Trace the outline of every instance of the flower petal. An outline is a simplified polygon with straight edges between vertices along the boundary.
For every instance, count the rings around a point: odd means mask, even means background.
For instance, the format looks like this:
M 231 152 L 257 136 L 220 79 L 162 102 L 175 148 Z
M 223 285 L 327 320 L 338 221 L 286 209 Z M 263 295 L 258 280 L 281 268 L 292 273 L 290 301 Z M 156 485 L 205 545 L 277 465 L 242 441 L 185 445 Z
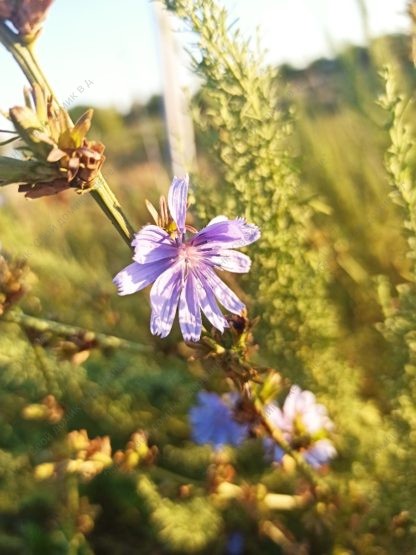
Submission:
M 235 314 L 240 314 L 245 308 L 245 306 L 234 293 L 215 273 L 210 267 L 205 264 L 200 264 L 200 271 L 199 275 L 203 286 L 206 291 L 209 287 L 211 289 L 218 300 L 226 309 Z
M 265 407 L 265 412 L 271 424 L 276 428 L 282 432 L 286 431 L 291 429 L 291 422 L 288 421 L 283 411 L 274 403 L 268 403 Z
M 331 441 L 327 439 L 321 439 L 314 443 L 314 445 L 303 453 L 304 458 L 312 467 L 317 468 L 327 463 L 336 456 L 337 452 Z
M 299 403 L 301 402 L 302 392 L 301 388 L 297 385 L 293 385 L 290 389 L 285 400 L 283 407 L 283 411 L 285 416 L 288 420 L 293 421 L 299 411 Z
M 209 250 L 217 248 L 236 248 L 248 245 L 257 240 L 260 236 L 260 231 L 256 225 L 247 223 L 243 218 L 239 218 L 232 220 L 224 219 L 220 216 L 213 220 L 193 237 L 192 242 L 195 246 L 203 246 Z
M 200 338 L 202 325 L 200 307 L 198 297 L 197 284 L 192 272 L 190 272 L 185 279 L 185 283 L 181 293 L 179 307 L 179 320 L 182 333 L 185 341 L 198 341 Z
M 127 295 L 139 291 L 157 279 L 172 263 L 168 260 L 145 264 L 139 264 L 135 262 L 125 268 L 114 277 L 113 282 L 117 286 L 119 295 Z
M 182 286 L 182 265 L 178 263 L 164 272 L 155 282 L 151 290 L 150 297 L 152 307 L 152 311 L 150 328 L 153 335 L 158 335 L 163 338 L 170 333 L 178 304 Z
M 223 250 L 212 254 L 207 254 L 203 257 L 207 263 L 211 263 L 219 269 L 237 273 L 246 273 L 250 270 L 251 264 L 250 258 L 246 255 L 237 251 L 231 250 Z
M 219 215 L 210 220 L 208 224 L 206 225 L 208 226 L 212 225 L 212 224 L 220 222 L 227 221 L 230 219 L 225 216 L 226 215 Z
M 274 442 L 274 440 L 268 437 L 263 439 L 263 444 L 265 452 L 266 459 L 270 460 L 274 462 L 281 462 L 285 454 L 284 450 Z
M 198 297 L 201 308 L 207 318 L 212 325 L 222 333 L 226 327 L 230 327 L 226 319 L 223 315 L 217 303 L 211 288 L 207 287 L 204 287 L 202 279 L 199 274 L 199 272 L 195 272 L 195 276 L 197 280 L 198 290 Z
M 143 264 L 167 258 L 174 258 L 177 253 L 177 248 L 167 232 L 158 226 L 154 225 L 147 225 L 139 232 L 135 236 L 132 242 L 135 252 L 133 258 L 138 263 Z
M 199 444 L 211 444 L 217 449 L 227 444 L 238 446 L 248 436 L 249 428 L 247 424 L 241 424 L 234 419 L 233 408 L 229 403 L 227 397 L 221 397 L 215 393 L 203 391 L 198 394 L 198 404 L 191 409 L 189 413 L 189 418 L 192 428 L 192 437 L 195 442 Z
M 177 226 L 177 227 L 181 234 L 185 232 L 185 224 L 187 208 L 187 202 L 189 182 L 189 176 L 182 178 L 174 177 L 168 193 L 168 205 L 170 213 Z

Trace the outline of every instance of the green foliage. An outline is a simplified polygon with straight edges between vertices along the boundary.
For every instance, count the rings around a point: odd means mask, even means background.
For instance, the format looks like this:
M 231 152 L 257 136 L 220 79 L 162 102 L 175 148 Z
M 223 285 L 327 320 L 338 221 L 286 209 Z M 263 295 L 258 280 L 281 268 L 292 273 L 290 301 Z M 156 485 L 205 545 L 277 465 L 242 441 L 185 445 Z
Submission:
M 267 464 L 260 439 L 250 439 L 237 452 L 230 450 L 220 456 L 190 442 L 186 415 L 199 388 L 223 382 L 221 368 L 208 375 L 197 361 L 186 370 L 177 334 L 162 342 L 149 336 L 147 291 L 130 298 L 116 298 L 111 278 L 131 256 L 96 212 L 88 196 L 64 197 L 29 204 L 6 191 L 0 211 L 1 246 L 27 259 L 34 273 L 27 276 L 29 292 L 20 304 L 27 313 L 152 345 L 150 354 L 89 349 L 73 356 L 71 339 L 50 345 L 48 334 L 31 335 L 16 323 L 0 321 L 0 552 L 8 553 L 58 554 L 63 553 L 223 553 L 232 531 L 243 532 L 246 553 L 356 553 L 364 555 L 412 553 L 415 545 L 416 493 L 413 456 L 416 445 L 415 375 L 416 371 L 415 160 L 410 123 L 415 110 L 396 93 L 396 81 L 407 94 L 416 82 L 406 57 L 404 37 L 380 38 L 368 48 L 349 48 L 332 61 L 318 61 L 302 72 L 285 67 L 280 74 L 262 63 L 262 56 L 228 24 L 226 13 L 212 0 L 166 0 L 167 5 L 186 22 L 198 44 L 192 52 L 194 68 L 203 81 L 194 103 L 201 170 L 194 180 L 195 210 L 202 223 L 221 212 L 233 218 L 243 214 L 261 227 L 262 239 L 249 250 L 254 259 L 252 272 L 240 281 L 252 316 L 261 315 L 261 322 L 254 330 L 261 364 L 274 366 L 287 378 L 313 390 L 336 423 L 335 435 L 338 457 L 327 474 L 317 477 L 319 504 L 296 505 L 305 487 L 291 468 L 282 471 Z M 124 117 L 112 109 L 95 111 L 93 135 L 107 144 L 107 173 L 136 218 L 136 227 L 148 220 L 143 207 L 144 197 L 154 200 L 168 182 L 161 154 L 165 146 L 165 133 L 157 97 L 144 106 L 136 106 Z M 123 449 L 133 432 L 146 431 L 157 462 L 131 471 L 108 468 L 92 480 L 78 483 L 71 476 L 37 483 L 34 468 L 50 471 L 49 462 L 64 460 L 67 432 L 87 428 L 89 437 L 110 436 L 113 451 Z M 384 170 L 383 153 L 389 138 L 379 125 L 384 116 L 374 102 L 378 89 L 377 62 L 389 58 L 394 70 L 385 73 L 387 88 L 381 104 L 388 116 L 390 143 Z M 36 413 L 47 394 L 53 394 L 65 413 L 60 422 L 23 416 Z M 266 504 L 267 494 L 276 495 L 273 509 Z M 393 203 L 387 198 L 389 180 Z
M 203 497 L 195 497 L 189 501 L 183 501 L 176 504 L 169 499 L 163 499 L 158 493 L 156 487 L 148 480 L 143 478 L 139 481 L 138 488 L 139 493 L 144 496 L 151 510 L 151 519 L 155 526 L 162 541 L 172 552 L 187 553 L 198 552 L 216 539 L 221 529 L 221 519 L 216 509 Z
M 377 281 L 380 303 L 383 309 L 384 321 L 378 327 L 392 347 L 395 373 L 390 372 L 385 378 L 390 396 L 389 403 L 391 410 L 391 417 L 401 438 L 406 436 L 406 447 L 396 453 L 398 460 L 395 466 L 401 479 L 397 486 L 401 488 L 413 516 L 416 510 L 415 498 L 416 486 L 413 475 L 407 476 L 407 470 L 413 463 L 412 456 L 416 443 L 416 409 L 415 405 L 416 391 L 415 383 L 416 367 L 416 312 L 416 270 L 415 266 L 416 250 L 416 231 L 415 208 L 416 203 L 414 130 L 410 123 L 412 103 L 397 91 L 397 83 L 391 68 L 385 67 L 382 74 L 385 82 L 385 93 L 380 99 L 380 104 L 386 112 L 388 118 L 387 127 L 391 141 L 387 152 L 385 161 L 392 189 L 390 195 L 393 202 L 399 206 L 402 217 L 404 234 L 407 240 L 407 256 L 411 265 L 398 286 L 392 283 L 387 276 L 380 276 Z
M 326 144 L 325 156 L 320 157 L 318 149 L 324 147 L 325 126 L 331 134 L 342 116 L 342 110 L 330 118 L 324 115 L 310 120 L 311 134 L 308 144 L 309 159 L 301 162 L 306 168 L 321 163 L 326 174 L 326 188 L 316 178 L 319 172 L 306 173 L 307 184 L 300 184 L 299 162 L 290 152 L 306 135 L 292 137 L 293 123 L 285 108 L 289 99 L 274 71 L 261 65 L 246 43 L 228 27 L 225 11 L 214 2 L 178 0 L 166 4 L 185 20 L 198 39 L 193 67 L 203 79 L 196 119 L 217 172 L 214 192 L 207 195 L 205 185 L 195 189 L 196 206 L 202 220 L 212 215 L 219 205 L 228 216 L 237 216 L 243 209 L 247 218 L 257 223 L 262 231 L 262 239 L 249 252 L 255 251 L 253 270 L 246 283 L 252 295 L 252 312 L 261 314 L 262 321 L 259 339 L 267 338 L 268 351 L 260 354 L 293 380 L 310 387 L 329 408 L 339 431 L 339 463 L 329 480 L 339 495 L 340 513 L 330 525 L 333 549 L 349 548 L 361 553 L 389 553 L 396 540 L 390 539 L 393 517 L 407 510 L 413 515 L 412 493 L 404 494 L 405 467 L 398 459 L 405 460 L 407 444 L 383 405 L 391 393 L 369 365 L 380 364 L 380 356 L 368 358 L 365 352 L 367 345 L 374 349 L 382 342 L 368 327 L 381 317 L 377 309 L 371 273 L 376 268 L 389 269 L 380 252 L 387 244 L 377 243 L 375 255 L 359 241 L 362 236 L 355 226 L 361 219 L 362 200 L 357 192 L 357 174 L 366 190 L 379 204 L 373 209 L 374 217 L 363 211 L 362 225 L 369 237 L 375 237 L 386 218 L 394 225 L 398 223 L 397 215 L 383 199 L 385 179 L 381 164 L 379 139 L 374 150 L 382 185 L 368 176 L 369 166 L 361 167 L 362 159 L 349 156 L 346 138 Z M 357 311 L 368 310 L 370 319 L 354 338 L 348 338 L 346 327 L 356 323 L 347 318 L 339 285 L 357 298 Z M 349 61 L 344 84 L 354 82 L 357 92 L 366 76 L 355 71 L 353 82 L 350 76 L 356 66 Z M 396 545 L 409 546 L 414 541 L 406 517 Z M 349 93 L 348 102 L 361 111 L 367 101 Z M 357 528 L 353 534 L 347 525 L 353 513 L 357 519 Z M 348 116 L 345 110 L 347 126 L 356 117 L 358 126 L 363 125 L 355 114 Z M 363 142 L 368 141 L 368 133 L 362 128 Z M 344 241 L 334 246 L 330 243 L 333 238 Z M 400 368 L 395 368 L 391 379 L 396 379 Z M 363 351 L 355 353 L 361 341 Z M 328 213 L 335 223 L 329 226 Z M 371 382 L 368 394 L 363 387 Z M 374 396 L 374 389 L 379 389 L 379 397 Z M 350 136 L 354 149 L 356 137 Z M 388 345 L 380 346 L 387 354 Z
M 240 40 L 238 31 L 232 33 L 228 31 L 225 11 L 211 2 L 194 2 L 180 1 L 174 3 L 176 12 L 189 22 L 199 39 L 198 52 L 199 59 L 194 59 L 195 69 L 204 80 L 204 86 L 201 92 L 201 109 L 197 117 L 202 132 L 209 142 L 208 146 L 215 155 L 216 166 L 221 176 L 216 191 L 207 198 L 205 186 L 196 191 L 196 207 L 202 219 L 219 209 L 231 216 L 244 213 L 248 220 L 258 224 L 262 232 L 262 240 L 249 251 L 255 250 L 253 272 L 248 283 L 262 314 L 263 330 L 267 330 L 269 347 L 278 355 L 280 363 L 296 368 L 300 345 L 309 343 L 319 328 L 322 339 L 333 336 L 334 329 L 326 314 L 314 307 L 315 302 L 320 303 L 325 291 L 323 256 L 310 249 L 306 252 L 305 244 L 310 240 L 312 207 L 300 185 L 288 147 L 292 125 L 289 116 L 277 107 L 281 93 L 276 82 L 276 71 L 261 65 L 258 55 L 252 53 L 247 42 Z M 317 272 L 323 276 L 321 280 L 314 279 Z

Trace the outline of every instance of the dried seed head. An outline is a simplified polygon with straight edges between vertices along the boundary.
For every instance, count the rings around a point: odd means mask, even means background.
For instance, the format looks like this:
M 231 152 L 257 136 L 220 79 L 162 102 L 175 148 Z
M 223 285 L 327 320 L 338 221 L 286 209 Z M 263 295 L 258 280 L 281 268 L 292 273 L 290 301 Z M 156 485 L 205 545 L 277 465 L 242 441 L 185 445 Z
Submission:
M 19 191 L 24 192 L 26 197 L 34 199 L 59 193 L 69 188 L 74 188 L 79 192 L 90 190 L 105 160 L 104 145 L 98 142 L 87 140 L 86 135 L 91 126 L 93 111 L 88 109 L 77 122 L 73 125 L 66 111 L 54 103 L 39 86 L 34 86 L 33 90 L 26 94 L 26 106 L 10 108 L 9 115 L 19 137 L 24 143 L 22 150 L 29 160 L 17 160 L 10 158 L 0 158 L 1 181 L 5 184 L 12 183 L 20 183 Z

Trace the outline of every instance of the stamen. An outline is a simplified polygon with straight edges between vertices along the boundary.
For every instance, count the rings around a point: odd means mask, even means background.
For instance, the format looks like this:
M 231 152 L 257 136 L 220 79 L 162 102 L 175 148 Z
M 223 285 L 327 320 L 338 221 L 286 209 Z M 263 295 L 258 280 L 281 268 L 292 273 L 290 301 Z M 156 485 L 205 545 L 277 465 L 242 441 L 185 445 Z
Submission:
M 160 211 L 162 224 L 161 227 L 165 228 L 168 226 L 169 222 L 169 214 L 166 199 L 163 195 L 161 198 L 160 196 Z
M 159 215 L 156 209 L 151 202 L 146 199 L 145 200 L 145 204 L 149 212 L 156 224 L 157 225 L 159 225 L 159 219 L 160 221 Z

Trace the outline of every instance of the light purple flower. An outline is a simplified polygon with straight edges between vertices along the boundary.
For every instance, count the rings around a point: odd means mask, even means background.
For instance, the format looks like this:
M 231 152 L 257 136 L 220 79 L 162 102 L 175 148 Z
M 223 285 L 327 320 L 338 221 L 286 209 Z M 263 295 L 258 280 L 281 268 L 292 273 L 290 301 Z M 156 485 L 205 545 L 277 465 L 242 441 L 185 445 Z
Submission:
M 219 216 L 210 221 L 208 225 L 200 231 L 190 235 L 185 223 L 187 210 L 188 178 L 175 178 L 170 187 L 168 197 L 168 205 L 172 221 L 165 228 L 158 225 L 147 225 L 136 234 L 132 244 L 134 248 L 133 263 L 117 274 L 114 280 L 120 295 L 127 295 L 138 291 L 153 283 L 150 295 L 152 309 L 150 329 L 153 334 L 165 337 L 170 333 L 175 315 L 178 308 L 180 327 L 185 341 L 199 341 L 202 325 L 201 310 L 212 325 L 222 332 L 229 326 L 217 303 L 216 298 L 227 311 L 240 315 L 245 306 L 230 288 L 219 278 L 213 268 L 232 272 L 244 273 L 249 271 L 251 262 L 248 256 L 232 249 L 245 246 L 257 240 L 260 235 L 259 229 L 241 218 L 230 220 L 223 216 Z
M 191 409 L 189 414 L 189 418 L 192 428 L 192 437 L 195 442 L 199 444 L 211 444 L 217 449 L 227 444 L 237 446 L 248 437 L 249 429 L 249 425 L 240 423 L 234 419 L 233 409 L 240 398 L 238 394 L 232 393 L 221 396 L 215 393 L 203 391 L 198 394 L 198 404 Z
M 292 448 L 300 451 L 307 462 L 312 466 L 316 468 L 325 464 L 336 455 L 336 451 L 331 441 L 326 437 L 327 433 L 333 430 L 333 424 L 328 416 L 326 408 L 317 402 L 313 393 L 309 391 L 303 391 L 296 384 L 290 388 L 282 409 L 272 402 L 266 406 L 266 411 L 269 421 L 282 432 L 285 440 L 290 444 Z M 273 440 L 267 438 L 264 442 L 267 451 L 271 453 L 274 460 L 278 462 L 282 459 L 284 452 Z

